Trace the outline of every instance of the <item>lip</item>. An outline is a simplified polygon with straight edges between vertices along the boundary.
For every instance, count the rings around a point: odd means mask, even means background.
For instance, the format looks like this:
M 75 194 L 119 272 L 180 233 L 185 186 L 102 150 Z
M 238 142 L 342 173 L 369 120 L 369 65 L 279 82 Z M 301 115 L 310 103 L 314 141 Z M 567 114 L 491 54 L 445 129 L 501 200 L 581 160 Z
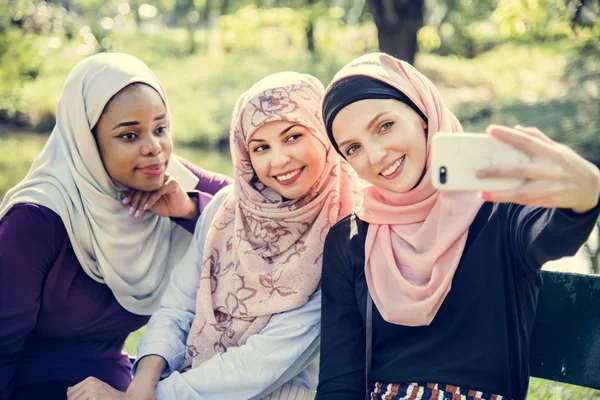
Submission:
M 165 171 L 166 167 L 166 163 L 162 162 L 163 163 L 157 163 L 146 165 L 142 167 L 137 167 L 136 169 L 141 173 L 147 176 L 152 177 L 157 177 L 162 175 Z
M 404 157 L 396 171 L 390 175 L 386 176 L 384 176 L 380 173 L 378 175 L 384 179 L 389 180 L 395 179 L 398 175 L 399 176 L 403 170 L 406 160 L 406 155 L 402 156 Z M 400 159 L 396 159 L 396 160 L 389 164 L 384 168 L 381 170 L 384 171 L 390 167 L 397 162 Z
M 287 171 L 273 176 L 273 179 L 275 179 L 275 181 L 281 185 L 286 186 L 291 185 L 297 181 L 300 177 L 304 171 L 305 167 L 302 167 L 293 169 Z M 300 170 L 298 174 L 288 180 L 284 181 L 277 179 L 277 175 L 278 176 L 286 175 L 297 170 Z

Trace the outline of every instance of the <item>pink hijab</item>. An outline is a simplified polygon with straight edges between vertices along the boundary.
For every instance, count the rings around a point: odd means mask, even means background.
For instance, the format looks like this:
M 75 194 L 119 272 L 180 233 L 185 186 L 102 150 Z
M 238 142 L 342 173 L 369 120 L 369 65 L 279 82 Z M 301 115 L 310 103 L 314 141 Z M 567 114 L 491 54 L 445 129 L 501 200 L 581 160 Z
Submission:
M 195 367 L 216 354 L 245 343 L 249 336 L 259 333 L 266 325 L 272 315 L 302 306 L 316 290 L 321 278 L 324 240 L 331 226 L 352 212 L 360 196 L 355 173 L 332 147 L 326 135 L 320 107 L 324 92 L 322 84 L 313 76 L 290 72 L 284 72 L 268 76 L 258 82 L 240 97 L 234 109 L 230 137 L 230 142 L 234 168 L 234 190 L 217 213 L 206 239 L 200 284 L 197 296 L 196 315 L 189 335 L 185 367 Z M 281 120 L 295 122 L 307 128 L 326 148 L 326 163 L 323 173 L 311 190 L 299 199 L 286 201 L 279 194 L 258 181 L 248 153 L 248 141 L 256 130 L 266 123 Z
M 360 218 L 369 223 L 365 247 L 365 273 L 369 291 L 375 304 L 385 320 L 392 323 L 409 326 L 421 326 L 430 324 L 451 288 L 451 283 L 466 244 L 468 230 L 482 204 L 482 200 L 475 193 L 453 192 L 439 192 L 432 186 L 430 166 L 430 138 L 439 131 L 461 132 L 462 128 L 455 116 L 446 108 L 438 91 L 430 81 L 409 64 L 382 53 L 374 53 L 357 58 L 337 73 L 329 87 L 342 79 L 353 76 L 367 76 L 383 82 L 395 88 L 412 100 L 428 119 L 427 170 L 421 182 L 408 193 L 396 193 L 369 185 L 364 188 L 364 203 L 357 213 Z

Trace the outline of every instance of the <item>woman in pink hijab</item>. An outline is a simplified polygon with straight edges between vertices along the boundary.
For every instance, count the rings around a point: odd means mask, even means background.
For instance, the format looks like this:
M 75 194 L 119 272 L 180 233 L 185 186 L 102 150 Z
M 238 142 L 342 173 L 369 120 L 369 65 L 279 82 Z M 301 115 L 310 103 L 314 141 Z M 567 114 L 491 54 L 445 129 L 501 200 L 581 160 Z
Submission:
M 69 399 L 128 398 L 189 399 L 313 399 L 317 383 L 317 360 L 319 349 L 322 257 L 324 240 L 331 226 L 352 211 L 359 199 L 356 174 L 335 151 L 327 138 L 321 115 L 321 106 L 324 89 L 321 83 L 312 76 L 291 72 L 269 75 L 257 83 L 240 97 L 233 112 L 230 139 L 234 168 L 234 184 L 215 196 L 198 221 L 193 242 L 184 259 L 175 270 L 160 309 L 150 320 L 147 333 L 139 344 L 134 379 L 127 393 L 120 393 L 93 378 L 69 390 Z
M 326 91 L 323 110 L 328 135 L 334 147 L 366 182 L 363 207 L 331 228 L 325 243 L 322 284 L 323 292 L 319 400 L 350 399 L 373 399 L 524 399 L 529 381 L 529 343 L 541 281 L 540 268 L 545 262 L 575 253 L 587 238 L 599 214 L 600 178 L 599 170 L 570 149 L 553 141 L 535 128 L 490 126 L 487 133 L 533 156 L 531 164 L 517 168 L 500 168 L 478 171 L 480 178 L 501 176 L 527 178 L 517 190 L 493 193 L 439 192 L 432 185 L 429 167 L 431 137 L 439 131 L 461 132 L 460 123 L 446 107 L 432 83 L 410 65 L 383 53 L 361 56 L 339 71 Z

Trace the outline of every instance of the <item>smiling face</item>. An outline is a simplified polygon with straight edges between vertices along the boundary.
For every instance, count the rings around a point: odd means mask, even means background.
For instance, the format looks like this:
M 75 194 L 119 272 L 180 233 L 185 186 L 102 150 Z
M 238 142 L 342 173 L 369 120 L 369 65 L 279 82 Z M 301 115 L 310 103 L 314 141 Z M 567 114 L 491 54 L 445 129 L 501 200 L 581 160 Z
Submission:
M 169 122 L 165 105 L 160 96 L 154 89 L 147 85 L 138 83 L 127 86 L 114 96 L 109 102 L 94 129 L 99 152 L 106 171 L 112 180 L 129 188 L 144 191 L 153 191 L 161 187 L 164 181 L 166 168 L 172 151 L 172 144 L 169 128 Z
M 324 170 L 326 161 L 326 148 L 319 140 L 304 127 L 295 123 L 286 121 L 274 121 L 263 125 L 252 134 L 248 143 L 250 160 L 258 178 L 261 182 L 287 199 L 293 200 L 301 197 L 314 185 L 321 176 Z
M 419 183 L 425 169 L 427 154 L 426 133 L 427 125 L 410 107 L 401 102 L 391 99 L 367 99 L 355 102 L 343 108 L 334 119 L 332 126 L 333 135 L 341 152 L 353 168 L 363 179 L 377 187 L 399 193 L 410 191 Z

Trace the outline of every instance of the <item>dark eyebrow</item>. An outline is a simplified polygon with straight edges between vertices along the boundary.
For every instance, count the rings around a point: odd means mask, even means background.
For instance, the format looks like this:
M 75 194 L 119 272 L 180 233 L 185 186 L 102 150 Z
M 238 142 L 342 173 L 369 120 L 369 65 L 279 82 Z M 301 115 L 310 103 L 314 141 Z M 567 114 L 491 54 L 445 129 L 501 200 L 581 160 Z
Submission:
M 372 127 L 380 117 L 388 113 L 388 111 L 385 111 L 380 113 L 371 120 L 367 125 L 367 130 L 370 130 Z
M 280 132 L 279 136 L 283 135 L 288 132 L 293 128 L 297 126 L 302 126 L 298 124 L 293 124 L 291 125 Z M 262 139 L 258 139 L 252 138 L 248 143 L 255 141 L 256 142 L 265 142 L 267 141 Z
M 123 122 L 119 123 L 112 128 L 112 130 L 114 130 L 121 127 L 132 126 L 138 125 L 139 123 L 139 121 L 126 121 L 128 122 Z
M 373 126 L 377 121 L 379 118 L 388 113 L 390 112 L 388 111 L 384 111 L 375 116 L 366 126 L 367 130 L 371 130 Z M 348 139 L 338 144 L 338 148 L 341 148 L 346 144 L 353 141 L 353 139 Z
M 111 129 L 114 130 L 121 127 L 132 126 L 138 125 L 139 123 L 139 121 L 129 121 L 125 122 L 122 122 L 116 125 Z M 162 119 L 166 117 L 166 113 L 161 115 L 160 115 L 155 118 L 154 121 L 157 121 Z
M 282 132 L 281 130 L 280 136 L 288 132 L 293 128 L 300 125 L 296 124 L 293 124 L 283 130 Z

